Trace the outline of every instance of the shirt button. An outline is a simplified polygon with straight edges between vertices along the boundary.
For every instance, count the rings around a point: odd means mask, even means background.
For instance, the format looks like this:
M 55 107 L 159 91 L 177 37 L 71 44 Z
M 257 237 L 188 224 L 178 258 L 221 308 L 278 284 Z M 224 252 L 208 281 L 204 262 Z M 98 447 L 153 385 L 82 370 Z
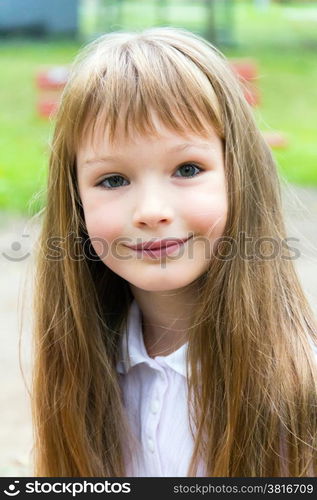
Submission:
M 150 437 L 148 440 L 148 448 L 151 453 L 154 453 L 155 449 L 154 447 L 154 443 L 152 439 Z
M 151 411 L 154 415 L 155 414 L 158 412 L 159 408 L 159 402 L 158 400 L 153 400 L 155 401 L 152 401 L 151 407 Z
M 165 376 L 163 372 L 159 372 L 160 378 L 163 382 L 165 380 Z

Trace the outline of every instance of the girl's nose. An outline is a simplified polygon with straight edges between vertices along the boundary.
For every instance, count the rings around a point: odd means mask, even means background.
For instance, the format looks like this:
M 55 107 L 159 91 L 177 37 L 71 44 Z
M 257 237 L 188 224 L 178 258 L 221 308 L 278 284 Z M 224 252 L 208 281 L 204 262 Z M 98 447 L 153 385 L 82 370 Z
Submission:
M 137 226 L 145 226 L 154 227 L 159 224 L 169 224 L 172 220 L 173 216 L 172 213 L 172 209 L 169 205 L 166 199 L 162 193 L 158 193 L 155 189 L 150 192 L 140 194 L 140 199 L 137 200 L 135 210 L 133 216 L 133 224 Z

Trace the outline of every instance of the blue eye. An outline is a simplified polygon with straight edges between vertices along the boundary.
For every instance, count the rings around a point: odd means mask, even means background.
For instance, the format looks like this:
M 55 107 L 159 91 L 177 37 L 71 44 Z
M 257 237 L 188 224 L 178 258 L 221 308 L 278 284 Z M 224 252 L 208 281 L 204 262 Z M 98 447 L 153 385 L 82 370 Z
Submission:
M 103 187 L 106 189 L 114 189 L 120 187 L 122 187 L 122 184 L 118 181 L 123 180 L 125 180 L 122 176 L 118 175 L 112 175 L 114 176 L 110 176 L 102 180 L 98 185 L 99 186 Z M 107 182 L 109 182 L 110 185 L 103 185 Z M 111 185 L 112 181 L 114 181 L 113 184 L 114 185 Z
M 201 172 L 202 170 L 202 169 L 194 164 L 190 163 L 186 163 L 188 164 L 180 165 L 182 166 L 178 167 L 177 171 L 179 171 L 182 169 L 185 174 L 189 174 L 190 175 L 185 175 L 185 179 L 187 176 L 188 178 L 196 176 L 195 172 L 193 172 L 194 169 L 198 170 L 197 174 Z M 178 175 L 177 177 L 179 177 Z

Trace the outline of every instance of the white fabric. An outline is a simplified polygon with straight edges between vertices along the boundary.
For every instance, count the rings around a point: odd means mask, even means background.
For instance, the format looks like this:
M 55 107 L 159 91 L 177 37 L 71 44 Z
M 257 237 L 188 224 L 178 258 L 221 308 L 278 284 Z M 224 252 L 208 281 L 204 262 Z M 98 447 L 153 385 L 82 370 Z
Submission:
M 158 356 L 153 359 L 149 357 L 144 344 L 140 309 L 135 300 L 131 303 L 127 324 L 127 330 L 123 335 L 120 360 L 117 365 L 117 370 L 120 374 L 120 381 L 123 391 L 124 405 L 127 411 L 129 422 L 135 435 L 141 443 L 141 452 L 139 456 L 135 453 L 133 457 L 133 462 L 127 464 L 127 477 L 182 477 L 186 476 L 193 449 L 193 441 L 189 427 L 187 403 L 186 358 L 187 343 L 167 356 Z

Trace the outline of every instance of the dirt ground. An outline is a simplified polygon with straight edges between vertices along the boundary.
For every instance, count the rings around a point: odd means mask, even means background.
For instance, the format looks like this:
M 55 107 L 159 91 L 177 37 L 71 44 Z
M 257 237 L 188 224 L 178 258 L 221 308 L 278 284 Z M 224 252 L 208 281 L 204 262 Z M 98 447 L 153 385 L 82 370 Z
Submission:
M 32 431 L 28 391 L 20 371 L 19 362 L 19 330 L 21 319 L 21 301 L 23 294 L 25 298 L 21 348 L 22 362 L 26 384 L 30 385 L 31 361 L 31 334 L 32 316 L 31 309 L 33 256 L 38 229 L 36 225 L 32 226 L 27 219 L 0 214 L 0 271 L 1 275 L 0 326 L 0 373 L 2 382 L 0 393 L 0 476 L 32 476 Z M 294 262 L 309 300 L 317 314 L 317 189 L 289 186 L 284 186 L 283 191 L 285 214 L 289 237 L 296 238 L 291 245 L 299 250 L 301 256 Z

